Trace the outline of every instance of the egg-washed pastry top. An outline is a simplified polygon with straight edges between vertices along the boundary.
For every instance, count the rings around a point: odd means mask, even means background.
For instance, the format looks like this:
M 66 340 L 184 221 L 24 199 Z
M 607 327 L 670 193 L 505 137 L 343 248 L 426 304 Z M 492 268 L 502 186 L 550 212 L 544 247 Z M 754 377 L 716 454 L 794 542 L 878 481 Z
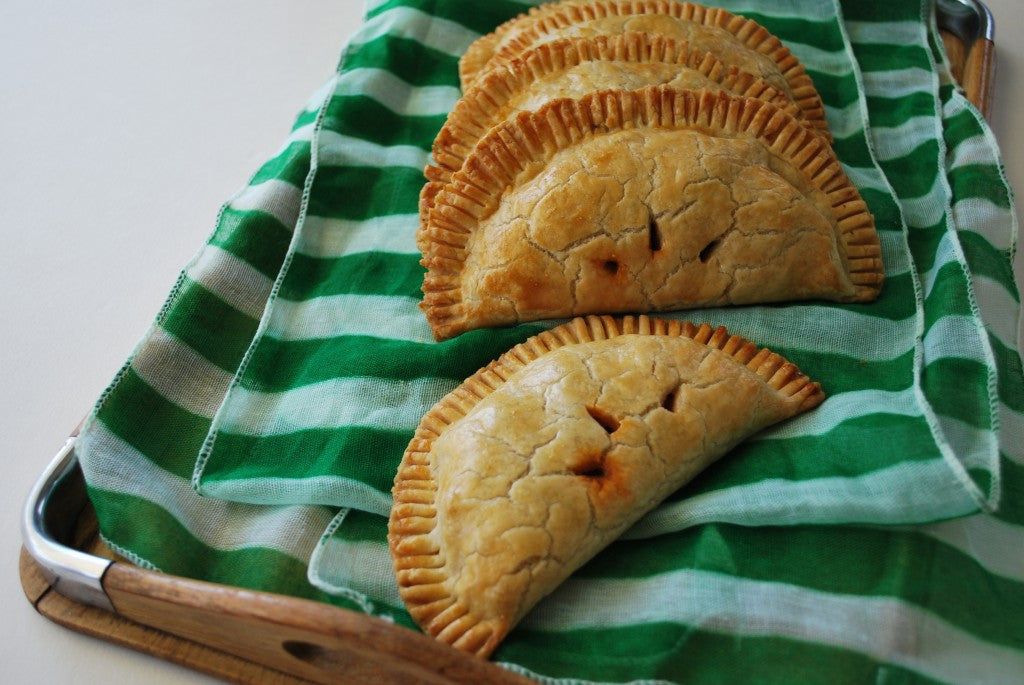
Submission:
M 434 406 L 423 419 L 405 453 L 396 476 L 388 539 L 400 593 L 412 617 L 426 632 L 458 648 L 487 657 L 510 630 L 538 601 L 658 503 L 751 434 L 820 404 L 825 395 L 794 364 L 718 327 L 631 316 L 580 318 L 527 340 L 476 373 Z
M 733 94 L 765 100 L 783 109 L 826 138 L 831 138 L 821 108 L 805 114 L 787 95 L 761 79 L 732 65 L 728 65 L 707 52 L 690 48 L 689 44 L 658 35 L 627 33 L 618 35 L 566 39 L 540 44 L 483 75 L 455 105 L 433 144 L 433 163 L 424 170 L 428 180 L 421 194 L 421 220 L 425 220 L 434 198 L 483 136 L 498 123 L 516 112 L 536 110 L 553 99 L 582 96 L 598 90 L 631 90 L 653 85 L 664 85 L 681 90 L 690 89 L 726 90 Z
M 770 102 L 710 92 L 655 87 L 632 91 L 597 92 L 579 99 L 556 100 L 535 113 L 520 113 L 491 130 L 436 198 L 421 238 L 425 273 L 421 306 L 438 340 L 475 328 L 592 313 L 640 312 L 818 298 L 850 302 L 875 300 L 883 282 L 881 251 L 873 217 L 826 142 Z
M 506 22 L 471 44 L 459 62 L 460 78 L 464 92 L 484 73 L 498 63 L 512 58 L 538 44 L 570 37 L 588 37 L 635 32 L 655 34 L 687 42 L 691 48 L 710 53 L 725 63 L 739 67 L 783 91 L 807 113 L 824 111 L 820 97 L 801 63 L 778 38 L 754 21 L 718 8 L 709 8 L 695 3 L 670 0 L 588 0 L 542 5 Z

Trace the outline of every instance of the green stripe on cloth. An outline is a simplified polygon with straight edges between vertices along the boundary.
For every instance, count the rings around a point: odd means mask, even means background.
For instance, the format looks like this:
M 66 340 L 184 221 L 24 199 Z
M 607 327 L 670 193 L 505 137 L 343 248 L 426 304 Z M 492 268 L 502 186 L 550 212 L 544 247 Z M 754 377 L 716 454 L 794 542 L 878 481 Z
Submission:
M 891 597 L 928 609 L 932 603 L 940 604 L 933 610 L 948 622 L 998 644 L 1013 646 L 1014 636 L 1024 634 L 1024 616 L 1008 610 L 1004 600 L 1024 593 L 1024 583 L 988 575 L 980 565 L 955 548 L 936 544 L 934 540 L 913 532 L 901 533 L 865 528 L 852 530 L 837 538 L 831 530 L 819 528 L 756 529 L 724 525 L 710 525 L 674 536 L 622 542 L 603 552 L 576 574 L 576 578 L 643 578 L 685 567 L 757 580 L 785 582 L 831 594 Z M 899 567 L 886 569 L 880 563 L 877 574 L 850 573 L 860 567 L 865 556 L 878 560 L 901 559 Z M 992 592 L 980 605 L 958 589 L 975 586 L 990 582 Z
M 432 342 L 415 343 L 366 335 L 282 342 L 267 336 L 261 339 L 260 346 L 267 348 L 264 354 L 254 355 L 247 369 L 252 378 L 259 378 L 260 382 L 250 386 L 243 377 L 241 386 L 274 391 L 282 391 L 334 378 L 371 376 L 376 378 L 402 380 L 418 377 L 428 368 L 431 375 L 461 381 L 495 357 L 495 350 L 504 351 L 543 329 L 536 324 L 507 330 L 495 335 L 478 332 L 467 338 L 463 336 L 442 346 Z M 291 374 L 286 382 L 282 381 L 285 373 Z M 280 382 L 275 385 L 271 383 L 275 376 Z
M 219 226 L 211 239 L 210 243 L 246 260 L 261 272 L 271 278 L 275 278 L 280 269 L 283 257 L 291 240 L 291 231 L 273 216 L 260 212 L 243 212 L 227 208 L 222 213 Z
M 324 127 L 333 131 L 383 145 L 412 145 L 427 149 L 433 137 L 444 123 L 445 117 L 432 114 L 425 115 L 399 114 L 372 98 L 352 95 L 354 96 L 335 96 L 325 116 Z M 422 187 L 422 176 L 418 183 Z
M 750 677 L 765 685 L 787 685 L 820 683 L 823 673 L 838 674 L 849 682 L 872 682 L 882 673 L 892 682 L 919 683 L 939 683 L 908 669 L 887 664 L 882 660 L 841 648 L 776 637 L 724 634 L 688 625 L 661 623 L 648 627 L 638 626 L 628 632 L 596 628 L 582 629 L 565 633 L 521 630 L 521 641 L 504 645 L 498 657 L 506 664 L 524 664 L 553 677 L 577 679 L 583 662 L 595 681 L 624 682 L 645 678 L 652 683 L 681 677 L 681 673 L 697 674 L 708 683 L 729 683 L 740 677 Z
M 329 595 L 311 586 L 305 579 L 305 562 L 268 548 L 246 547 L 235 550 L 216 550 L 196 539 L 189 530 L 168 516 L 164 510 L 145 498 L 92 489 L 89 496 L 97 503 L 97 516 L 113 524 L 104 531 L 105 538 L 118 541 L 114 548 L 130 550 L 133 557 L 142 557 L 152 566 L 165 573 L 188 576 L 196 566 L 204 569 L 204 580 L 260 591 L 270 591 L 297 597 L 325 601 L 344 606 L 344 600 Z M 162 532 L 157 541 L 130 521 L 136 518 L 147 520 Z
M 277 503 L 286 498 L 293 503 L 315 504 L 347 498 L 355 504 L 372 507 L 373 513 L 385 514 L 390 506 L 390 497 L 383 494 L 389 491 L 402 454 L 412 434 L 371 428 L 352 427 L 343 429 L 309 429 L 281 435 L 256 438 L 222 432 L 218 434 L 218 442 L 223 441 L 228 451 L 243 457 L 225 484 L 214 477 L 203 481 L 203 494 L 259 504 Z M 281 464 L 296 466 L 297 473 L 290 473 Z M 234 485 L 235 481 L 243 481 L 245 488 Z M 300 479 L 309 479 L 309 483 L 295 482 Z
M 250 185 L 255 185 L 268 180 L 276 180 L 285 182 L 298 187 L 303 187 L 309 169 L 302 162 L 308 161 L 310 153 L 310 144 L 306 141 L 299 141 L 293 143 L 283 152 L 263 166 L 250 181 Z
M 226 370 L 234 371 L 259 323 L 247 315 L 239 311 L 199 284 L 186 279 L 180 294 L 180 306 L 168 312 L 162 323 L 164 328 L 195 348 L 214 364 Z
M 209 420 L 194 414 L 169 401 L 141 379 L 131 368 L 126 368 L 119 380 L 118 392 L 110 394 L 108 399 L 100 408 L 96 417 L 106 428 L 130 444 L 143 455 L 151 458 L 163 468 L 183 478 L 190 478 L 194 468 L 195 456 L 208 430 Z M 137 430 L 140 425 L 151 427 L 145 431 Z
M 416 170 L 404 167 L 376 168 L 343 167 L 320 169 L 315 180 L 316 192 L 309 199 L 308 213 L 315 216 L 357 220 L 364 220 L 375 216 L 416 212 L 419 192 L 423 184 L 422 174 Z
M 859 67 L 862 72 L 883 72 L 904 69 L 919 69 L 931 71 L 932 64 L 926 50 L 918 46 L 912 45 L 875 44 L 865 43 L 858 46 L 857 58 Z
M 865 98 L 870 114 L 870 122 L 872 126 L 889 127 L 894 127 L 914 117 L 934 115 L 934 97 L 928 93 L 914 92 L 902 97 L 890 97 L 882 96 Z
M 414 40 L 386 35 L 379 38 L 357 46 L 347 55 L 345 67 L 350 70 L 367 67 L 384 69 L 413 86 L 458 86 L 457 70 L 457 58 L 432 49 Z
M 949 177 L 954 196 L 960 199 L 975 197 L 983 197 L 993 202 L 1002 208 L 1009 209 L 1011 205 L 1008 190 L 1003 184 L 1001 175 L 997 166 L 989 164 L 964 165 L 951 171 Z
M 996 357 L 998 366 L 1001 371 L 999 375 L 999 398 L 1015 411 L 1024 412 L 1024 387 L 1021 382 L 1024 377 L 1024 371 L 1022 367 L 1020 355 L 1017 350 L 1008 347 L 997 338 L 990 336 L 989 340 Z
M 394 0 L 382 3 L 366 14 L 368 19 L 378 16 L 390 10 L 405 8 L 414 8 L 429 14 L 433 18 L 456 22 L 477 33 L 487 33 L 498 25 L 524 11 L 530 3 L 513 0 L 492 0 L 472 7 L 473 11 L 468 12 L 464 0 Z
M 252 177 L 248 185 L 222 208 L 209 243 L 187 266 L 148 334 L 102 396 L 84 426 L 75 446 L 104 538 L 114 550 L 138 564 L 194 578 L 345 603 L 312 587 L 304 576 L 310 554 L 333 511 L 319 507 L 254 507 L 200 498 L 190 486 L 195 456 L 253 333 L 270 290 L 268 286 L 281 268 L 299 212 L 301 191 L 310 167 L 310 147 L 307 137 L 311 116 L 317 116 L 323 102 L 315 97 L 297 118 L 289 144 Z
M 1019 527 L 1020 534 L 1024 536 L 1024 462 L 1013 460 L 1002 454 L 1001 485 L 1007 493 L 1006 503 L 992 516 L 1003 522 Z M 1021 550 L 1018 537 L 1012 541 L 1013 549 Z M 1015 569 L 1019 570 L 1023 566 L 1016 564 Z
M 983 236 L 970 230 L 960 230 L 958 235 L 972 273 L 987 277 L 999 283 L 1015 300 L 1019 300 L 1013 269 L 1008 254 L 993 247 Z
M 289 268 L 294 277 L 279 292 L 279 297 L 286 299 L 306 299 L 343 294 L 399 295 L 419 299 L 425 269 L 419 265 L 420 255 L 370 252 L 364 252 L 330 259 L 311 258 L 299 253 L 295 253 Z M 296 282 L 305 286 L 301 288 L 294 287 Z
M 894 2 L 884 3 L 862 2 L 852 2 L 848 0 L 843 0 L 840 4 L 843 19 L 848 23 L 853 21 L 864 22 L 883 22 L 887 23 L 900 22 L 913 22 L 918 23 L 922 21 L 922 12 L 919 4 L 912 2 Z

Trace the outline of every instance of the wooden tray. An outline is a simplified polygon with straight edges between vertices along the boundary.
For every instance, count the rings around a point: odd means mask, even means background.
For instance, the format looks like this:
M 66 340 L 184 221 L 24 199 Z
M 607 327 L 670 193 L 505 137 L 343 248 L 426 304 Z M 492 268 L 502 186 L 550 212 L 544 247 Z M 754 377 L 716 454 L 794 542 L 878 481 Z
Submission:
M 23 548 L 19 567 L 22 586 L 28 599 L 42 615 L 62 626 L 167 660 L 228 681 L 282 684 L 343 682 L 360 683 L 491 683 L 498 685 L 529 682 L 521 676 L 447 646 L 414 631 L 372 617 L 319 603 L 181 578 L 144 570 L 116 557 L 100 540 L 95 515 L 85 497 L 80 472 L 76 472 L 76 495 L 83 502 L 65 522 L 60 542 L 70 549 L 86 552 L 98 565 L 102 585 L 79 596 Z M 995 61 L 991 14 L 977 0 L 938 0 L 938 27 L 956 79 L 961 83 L 969 100 L 987 117 L 990 107 Z
M 100 540 L 95 514 L 85 494 L 84 480 L 74 456 L 72 437 L 37 483 L 27 503 L 22 522 L 24 545 L 20 561 L 21 582 L 27 597 L 40 613 L 61 625 L 231 681 L 286 683 L 472 683 L 521 684 L 529 681 L 490 662 L 448 646 L 418 632 L 370 616 L 321 603 L 182 578 L 138 568 L 113 554 Z

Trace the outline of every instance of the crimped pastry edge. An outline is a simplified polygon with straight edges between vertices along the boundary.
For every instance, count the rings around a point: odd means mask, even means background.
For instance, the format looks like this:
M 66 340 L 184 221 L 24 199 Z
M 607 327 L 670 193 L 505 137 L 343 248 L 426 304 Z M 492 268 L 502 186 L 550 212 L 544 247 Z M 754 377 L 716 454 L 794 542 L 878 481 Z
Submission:
M 550 156 L 591 136 L 632 128 L 684 129 L 761 138 L 771 152 L 795 165 L 813 186 L 825 194 L 838 228 L 837 243 L 855 293 L 847 300 L 863 303 L 878 298 L 884 279 L 880 244 L 873 217 L 855 186 L 849 180 L 829 144 L 773 104 L 720 92 L 677 90 L 661 85 L 630 91 L 598 91 L 577 99 L 569 98 L 552 101 L 535 112 L 523 112 L 502 122 L 486 135 L 437 196 L 417 239 L 423 255 L 421 264 L 427 268 L 422 288 L 425 297 L 420 304 L 438 341 L 450 338 L 469 329 L 462 302 L 461 270 L 468 252 L 465 245 L 481 219 L 492 213 L 506 188 L 514 185 L 517 176 L 531 161 Z
M 428 180 L 421 191 L 419 204 L 421 224 L 425 222 L 435 197 L 461 166 L 466 156 L 486 133 L 501 120 L 496 115 L 511 98 L 528 90 L 536 81 L 589 62 L 667 63 L 692 70 L 735 95 L 769 101 L 800 120 L 803 125 L 831 140 L 831 135 L 824 117 L 809 119 L 787 95 L 762 79 L 701 50 L 691 48 L 688 43 L 656 34 L 629 32 L 621 34 L 596 36 L 591 38 L 567 38 L 538 45 L 481 76 L 456 104 L 433 142 L 433 163 L 427 166 L 424 173 Z
M 751 370 L 793 407 L 793 416 L 817 406 L 826 398 L 818 382 L 811 381 L 796 365 L 766 348 L 761 348 L 722 327 L 637 315 L 616 317 L 595 315 L 577 318 L 521 342 L 478 371 L 433 406 L 422 419 L 403 456 L 394 481 L 393 504 L 389 519 L 388 542 L 400 594 L 414 620 L 424 631 L 445 643 L 485 658 L 489 656 L 511 628 L 506 619 L 476 617 L 459 597 L 454 597 L 445 586 L 448 579 L 444 550 L 436 545 L 431 535 L 437 525 L 436 495 L 438 487 L 431 470 L 431 451 L 434 441 L 475 406 L 528 364 L 561 347 L 631 335 L 651 335 L 686 338 L 723 352 Z
M 459 62 L 459 74 L 464 93 L 494 62 L 509 59 L 524 51 L 540 36 L 574 24 L 610 16 L 638 14 L 661 14 L 707 26 L 723 29 L 736 37 L 743 45 L 772 59 L 789 86 L 791 96 L 809 119 L 824 118 L 824 108 L 820 96 L 802 64 L 779 39 L 754 20 L 717 8 L 711 8 L 696 3 L 671 0 L 592 0 L 588 2 L 569 2 L 540 5 L 498 26 L 493 32 L 482 37 L 470 45 Z M 499 50 L 498 45 L 505 35 L 518 29 L 521 33 Z

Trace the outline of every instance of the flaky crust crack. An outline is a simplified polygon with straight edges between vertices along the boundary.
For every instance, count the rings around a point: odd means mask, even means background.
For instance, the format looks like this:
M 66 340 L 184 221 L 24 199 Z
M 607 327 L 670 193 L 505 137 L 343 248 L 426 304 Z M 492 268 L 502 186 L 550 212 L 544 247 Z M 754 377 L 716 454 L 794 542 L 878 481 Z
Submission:
M 825 399 L 820 387 L 785 359 L 721 328 L 639 316 L 590 316 L 544 332 L 507 351 L 442 399 L 425 415 L 405 453 L 396 476 L 388 539 L 400 593 L 416 623 L 439 640 L 486 658 L 529 609 L 645 513 L 742 440 L 762 428 L 817 406 Z
M 436 198 L 420 237 L 425 274 L 422 307 L 437 339 L 442 340 L 473 328 L 592 313 L 651 311 L 817 298 L 855 302 L 875 300 L 883 282 L 881 251 L 873 217 L 826 142 L 771 103 L 714 92 L 651 87 L 634 91 L 597 92 L 578 99 L 555 100 L 534 113 L 519 113 L 489 131 Z

